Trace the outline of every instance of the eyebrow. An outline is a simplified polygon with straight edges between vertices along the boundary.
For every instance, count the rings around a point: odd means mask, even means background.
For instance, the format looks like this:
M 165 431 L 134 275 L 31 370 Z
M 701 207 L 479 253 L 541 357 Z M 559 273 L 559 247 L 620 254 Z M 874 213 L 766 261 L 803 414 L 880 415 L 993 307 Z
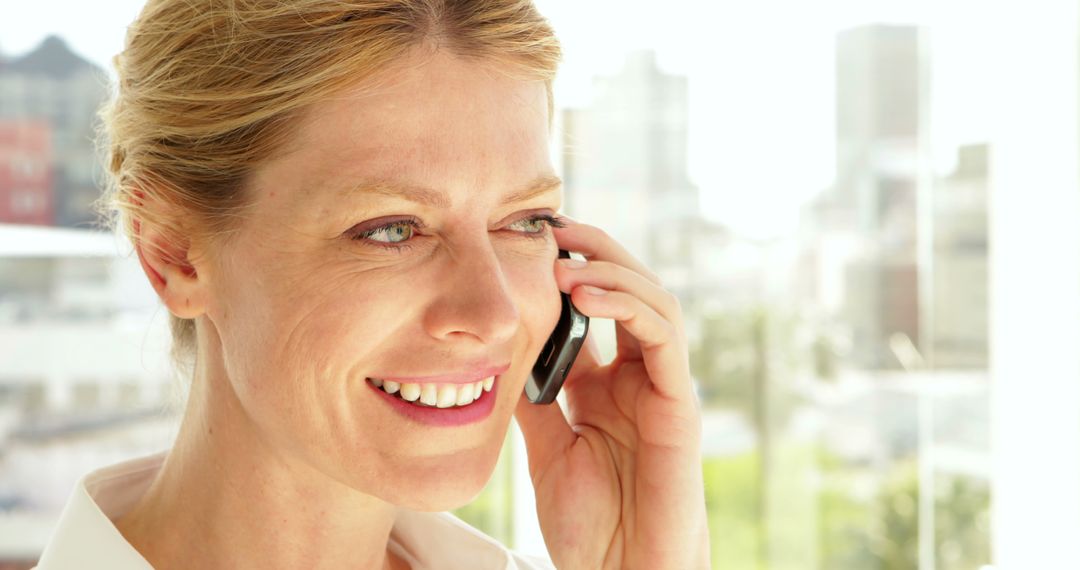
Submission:
M 346 194 L 370 194 L 397 197 L 417 203 L 436 208 L 450 208 L 451 204 L 445 193 L 426 187 L 387 179 L 373 179 L 363 181 L 346 189 Z M 550 174 L 543 174 L 521 188 L 506 195 L 499 204 L 504 205 L 521 202 L 562 187 L 563 181 L 557 176 Z

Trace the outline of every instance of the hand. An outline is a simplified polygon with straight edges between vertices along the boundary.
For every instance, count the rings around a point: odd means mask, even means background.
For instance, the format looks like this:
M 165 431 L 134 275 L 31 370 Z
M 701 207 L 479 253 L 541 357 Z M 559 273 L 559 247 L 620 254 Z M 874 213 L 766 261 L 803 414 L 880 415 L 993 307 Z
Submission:
M 589 261 L 583 269 L 569 269 L 556 262 L 555 275 L 561 291 L 570 292 L 573 305 L 585 315 L 615 320 L 618 352 L 612 362 L 602 366 L 591 329 L 561 390 L 566 393 L 567 416 L 558 405 L 532 405 L 523 394 L 514 412 L 525 440 L 541 531 L 553 563 L 561 570 L 631 569 L 684 570 L 709 568 L 709 548 L 701 457 L 701 409 L 691 383 L 687 343 L 678 298 L 661 287 L 659 279 L 601 229 L 569 220 L 567 228 L 553 228 L 559 248 L 581 253 Z M 588 293 L 585 283 L 608 291 L 603 296 Z

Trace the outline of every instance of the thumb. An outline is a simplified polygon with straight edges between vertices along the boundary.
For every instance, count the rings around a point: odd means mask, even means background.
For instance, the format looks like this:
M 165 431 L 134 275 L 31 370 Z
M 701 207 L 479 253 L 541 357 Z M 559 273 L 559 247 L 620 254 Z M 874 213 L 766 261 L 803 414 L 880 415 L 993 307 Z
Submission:
M 535 404 L 529 401 L 522 390 L 514 414 L 525 441 L 530 477 L 535 482 L 538 474 L 544 471 L 546 466 L 561 457 L 577 438 L 577 434 L 572 430 L 557 400 L 547 404 Z

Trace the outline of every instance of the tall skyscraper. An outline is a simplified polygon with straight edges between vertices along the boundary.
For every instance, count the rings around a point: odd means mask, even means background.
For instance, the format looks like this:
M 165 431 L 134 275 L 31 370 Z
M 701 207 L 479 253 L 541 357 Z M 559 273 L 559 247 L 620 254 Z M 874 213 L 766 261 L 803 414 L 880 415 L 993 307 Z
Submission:
M 56 225 L 88 227 L 96 219 L 89 206 L 101 192 L 97 184 L 100 168 L 94 142 L 97 109 L 108 97 L 108 79 L 103 70 L 72 52 L 64 41 L 52 35 L 28 53 L 0 63 L 0 122 L 34 121 L 47 124 L 50 130 L 52 199 L 55 205 L 52 223 Z M 9 200 L 23 200 L 22 204 L 10 204 L 8 210 L 25 206 L 27 192 L 20 191 L 9 194 Z M 0 221 L 19 222 L 18 218 Z
M 920 148 L 919 140 L 928 123 L 928 79 L 929 58 L 919 41 L 920 29 L 913 26 L 869 25 L 843 31 L 838 35 L 836 47 L 836 199 L 852 206 L 857 230 L 889 249 L 908 249 L 915 240 L 915 186 Z
M 921 37 L 925 32 L 914 26 L 868 25 L 840 32 L 836 46 L 836 181 L 830 197 L 832 221 L 855 238 L 858 248 L 846 269 L 844 319 L 852 325 L 853 354 L 859 365 L 871 368 L 894 368 L 900 364 L 890 350 L 890 339 L 899 334 L 907 336 L 915 346 L 920 347 L 920 309 L 917 249 L 917 199 L 919 182 L 928 163 L 924 141 L 928 124 L 928 101 L 929 53 Z
M 955 171 L 935 184 L 933 211 L 933 281 L 932 294 L 934 362 L 936 368 L 986 369 L 988 365 L 988 339 L 989 333 L 988 310 L 988 148 L 987 143 L 961 146 Z

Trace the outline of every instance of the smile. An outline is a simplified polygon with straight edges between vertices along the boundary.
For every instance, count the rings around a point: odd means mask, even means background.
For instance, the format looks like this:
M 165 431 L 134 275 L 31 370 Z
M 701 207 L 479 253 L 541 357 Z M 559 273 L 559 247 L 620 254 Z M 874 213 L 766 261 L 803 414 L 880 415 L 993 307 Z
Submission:
M 492 376 L 480 381 L 464 384 L 417 384 L 411 383 L 401 384 L 369 378 L 365 382 L 379 399 L 386 402 L 390 407 L 404 417 L 417 423 L 434 426 L 458 426 L 479 422 L 490 416 L 495 404 L 499 387 L 498 376 Z
M 401 384 L 397 382 L 369 378 L 368 381 L 388 394 L 397 395 L 400 399 L 421 406 L 444 408 L 469 405 L 480 398 L 483 393 L 491 391 L 494 384 L 495 375 L 472 383 L 459 384 L 443 383 L 409 383 Z

